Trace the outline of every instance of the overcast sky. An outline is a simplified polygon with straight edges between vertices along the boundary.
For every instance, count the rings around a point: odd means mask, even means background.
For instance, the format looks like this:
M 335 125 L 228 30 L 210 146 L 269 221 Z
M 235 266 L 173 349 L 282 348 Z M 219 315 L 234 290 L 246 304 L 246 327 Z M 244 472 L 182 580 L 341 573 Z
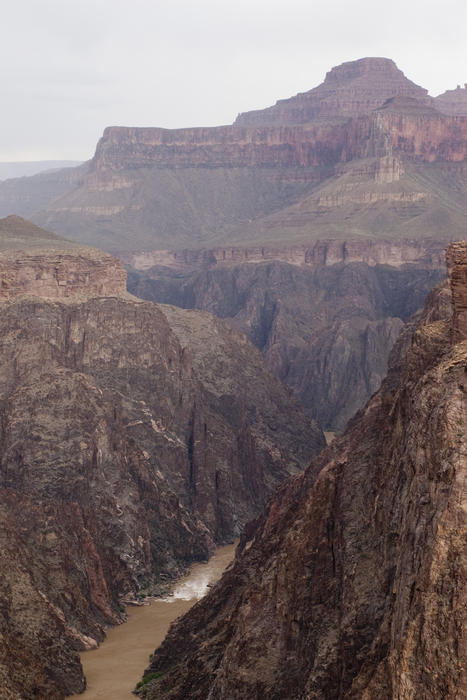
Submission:
M 318 85 L 332 66 L 366 56 L 384 56 L 394 59 L 405 75 L 435 95 L 467 82 L 467 3 L 463 0 L 387 0 L 383 3 L 373 0 L 183 0 L 3 0 L 1 15 L 0 66 L 2 101 L 0 112 L 0 161 L 51 159 L 86 159 L 92 156 L 98 139 L 107 125 L 181 127 L 232 123 L 238 112 L 263 107 Z

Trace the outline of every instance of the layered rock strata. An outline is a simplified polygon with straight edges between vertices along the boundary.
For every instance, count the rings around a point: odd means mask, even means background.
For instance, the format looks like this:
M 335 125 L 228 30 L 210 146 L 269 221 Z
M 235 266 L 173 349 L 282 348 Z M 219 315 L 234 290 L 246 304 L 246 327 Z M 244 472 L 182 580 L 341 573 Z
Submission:
M 273 107 L 244 113 L 237 117 L 235 124 L 243 126 L 251 125 L 300 124 L 318 119 L 342 117 L 357 117 L 367 114 L 381 105 L 388 99 L 396 95 L 418 99 L 424 104 L 430 105 L 430 99 L 427 91 L 406 78 L 393 61 L 385 58 L 370 57 L 344 63 L 334 68 L 326 74 L 324 82 L 316 88 L 288 99 L 279 100 Z
M 268 367 L 294 390 L 311 415 L 328 429 L 342 430 L 348 420 L 378 388 L 387 370 L 387 357 L 402 325 L 422 304 L 427 293 L 446 274 L 440 263 L 443 245 L 431 241 L 402 243 L 350 241 L 321 241 L 312 246 L 295 246 L 282 251 L 278 248 L 216 249 L 211 251 L 145 252 L 123 257 L 139 267 L 136 271 L 130 268 L 129 290 L 140 297 L 183 307 L 207 310 L 223 318 L 246 335 L 262 352 Z
M 113 296 L 98 296 L 101 289 L 90 284 L 63 299 L 40 298 L 50 291 L 41 284 L 31 287 L 28 262 L 22 291 L 16 275 L 15 295 L 0 302 L 0 516 L 2 533 L 0 591 L 0 684 L 8 698 L 56 700 L 85 687 L 77 651 L 94 646 L 104 638 L 104 626 L 122 621 L 121 600 L 142 588 L 147 592 L 155 591 L 191 561 L 206 558 L 216 543 L 230 541 L 258 511 L 285 476 L 299 471 L 324 444 L 323 435 L 279 382 L 264 367 L 260 353 L 242 336 L 208 314 L 160 307 L 117 293 L 120 282 L 106 290 Z M 88 279 L 92 279 L 93 254 L 84 258 L 78 249 L 76 265 L 89 264 Z M 75 266 L 69 263 L 69 290 L 74 290 Z
M 68 235 L 85 244 L 96 244 L 110 251 L 123 250 L 197 248 L 242 244 L 316 240 L 323 237 L 344 238 L 350 235 L 392 237 L 438 236 L 446 239 L 445 230 L 462 236 L 467 215 L 465 206 L 467 119 L 463 111 L 456 113 L 458 99 L 442 98 L 453 104 L 446 115 L 437 109 L 444 101 L 427 97 L 426 90 L 407 80 L 391 60 L 379 58 L 366 58 L 334 68 L 319 87 L 266 110 L 242 114 L 234 125 L 210 128 L 178 129 L 107 127 L 91 161 L 76 169 L 0 183 L 0 213 L 32 214 L 38 223 Z
M 17 216 L 10 216 L 0 220 L 0 300 L 13 299 L 21 295 L 29 294 L 51 299 L 74 299 L 98 296 L 119 296 L 126 294 L 126 274 L 118 260 L 100 250 L 79 246 L 46 231 Z
M 445 307 L 444 294 L 432 295 L 410 342 L 403 338 L 393 356 L 392 367 L 380 390 L 354 419 L 344 436 L 327 448 L 305 473 L 286 482 L 258 520 L 245 531 L 233 566 L 203 601 L 172 627 L 163 645 L 155 653 L 149 669 L 157 676 L 147 684 L 145 698 L 275 698 L 288 699 L 349 698 L 390 700 L 394 698 L 459 699 L 466 694 L 465 492 L 467 407 L 466 394 L 467 347 L 465 334 L 451 335 L 462 310 L 466 285 L 462 272 L 467 252 L 463 244 L 448 250 L 448 259 L 452 261 L 453 319 L 438 317 Z

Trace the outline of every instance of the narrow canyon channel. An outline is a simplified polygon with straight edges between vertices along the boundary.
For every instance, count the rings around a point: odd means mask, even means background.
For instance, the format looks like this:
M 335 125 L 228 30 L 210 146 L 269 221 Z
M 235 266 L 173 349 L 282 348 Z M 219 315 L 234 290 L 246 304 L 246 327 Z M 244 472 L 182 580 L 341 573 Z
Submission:
M 99 648 L 81 653 L 81 660 L 87 681 L 87 689 L 84 693 L 70 697 L 86 700 L 130 700 L 135 698 L 132 692 L 149 663 L 149 656 L 163 640 L 172 621 L 184 613 L 198 600 L 206 594 L 209 584 L 217 581 L 234 556 L 236 544 L 219 547 L 208 563 L 195 564 L 191 567 L 189 573 L 175 584 L 172 595 L 159 600 L 152 600 L 149 605 L 137 607 L 129 606 L 126 611 L 128 615 L 128 621 L 108 631 L 106 639 Z

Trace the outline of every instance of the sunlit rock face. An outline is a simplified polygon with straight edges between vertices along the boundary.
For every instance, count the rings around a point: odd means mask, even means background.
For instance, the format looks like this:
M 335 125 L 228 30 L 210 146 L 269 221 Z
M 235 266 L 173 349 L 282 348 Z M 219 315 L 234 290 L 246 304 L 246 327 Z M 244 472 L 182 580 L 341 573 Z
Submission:
M 424 311 L 405 329 L 392 355 L 390 371 L 381 388 L 349 425 L 349 429 L 317 458 L 303 474 L 289 480 L 244 535 L 234 565 L 204 599 L 171 629 L 164 643 L 155 653 L 149 669 L 158 675 L 147 685 L 146 698 L 274 698 L 288 699 L 349 698 L 391 700 L 396 697 L 435 699 L 464 697 L 466 688 L 466 655 L 463 637 L 466 622 L 465 569 L 465 500 L 467 404 L 466 395 L 467 348 L 462 321 L 467 283 L 463 269 L 467 260 L 465 243 L 448 248 L 452 307 L 449 285 L 431 294 Z
M 164 582 L 181 572 L 189 562 L 206 558 L 217 543 L 230 542 L 259 511 L 276 487 L 290 474 L 298 473 L 325 443 L 322 433 L 278 380 L 265 369 L 260 353 L 246 339 L 211 314 L 166 308 L 135 299 L 125 292 L 125 272 L 119 261 L 107 254 L 77 247 L 20 219 L 0 224 L 8 229 L 0 241 L 0 256 L 3 297 L 0 301 L 0 540 L 0 686 L 11 698 L 61 698 L 84 687 L 78 652 L 102 641 L 105 625 L 121 622 L 121 598 L 134 595 L 140 586 L 157 591 Z M 21 249 L 15 249 L 21 231 Z

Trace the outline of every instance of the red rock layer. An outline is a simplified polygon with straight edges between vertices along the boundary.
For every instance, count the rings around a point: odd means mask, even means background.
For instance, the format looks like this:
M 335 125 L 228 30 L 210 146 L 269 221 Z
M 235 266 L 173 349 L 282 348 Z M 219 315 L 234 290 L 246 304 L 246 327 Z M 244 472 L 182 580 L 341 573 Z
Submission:
M 98 144 L 89 175 L 85 179 L 87 189 L 109 190 L 131 186 L 129 172 L 124 179 L 118 179 L 118 170 L 154 166 L 171 167 L 206 167 L 283 166 L 318 167 L 371 156 L 384 156 L 393 151 L 424 162 L 465 160 L 467 153 L 467 117 L 451 117 L 437 113 L 395 111 L 385 108 L 371 116 L 350 120 L 342 124 L 326 124 L 289 127 L 227 127 L 168 130 L 153 128 L 108 127 Z
M 20 295 L 32 295 L 50 299 L 65 299 L 72 300 L 103 296 L 120 296 L 126 292 L 126 273 L 119 261 L 103 251 L 87 247 L 79 247 L 74 243 L 43 229 L 20 217 L 12 215 L 0 220 L 0 300 L 12 299 Z

